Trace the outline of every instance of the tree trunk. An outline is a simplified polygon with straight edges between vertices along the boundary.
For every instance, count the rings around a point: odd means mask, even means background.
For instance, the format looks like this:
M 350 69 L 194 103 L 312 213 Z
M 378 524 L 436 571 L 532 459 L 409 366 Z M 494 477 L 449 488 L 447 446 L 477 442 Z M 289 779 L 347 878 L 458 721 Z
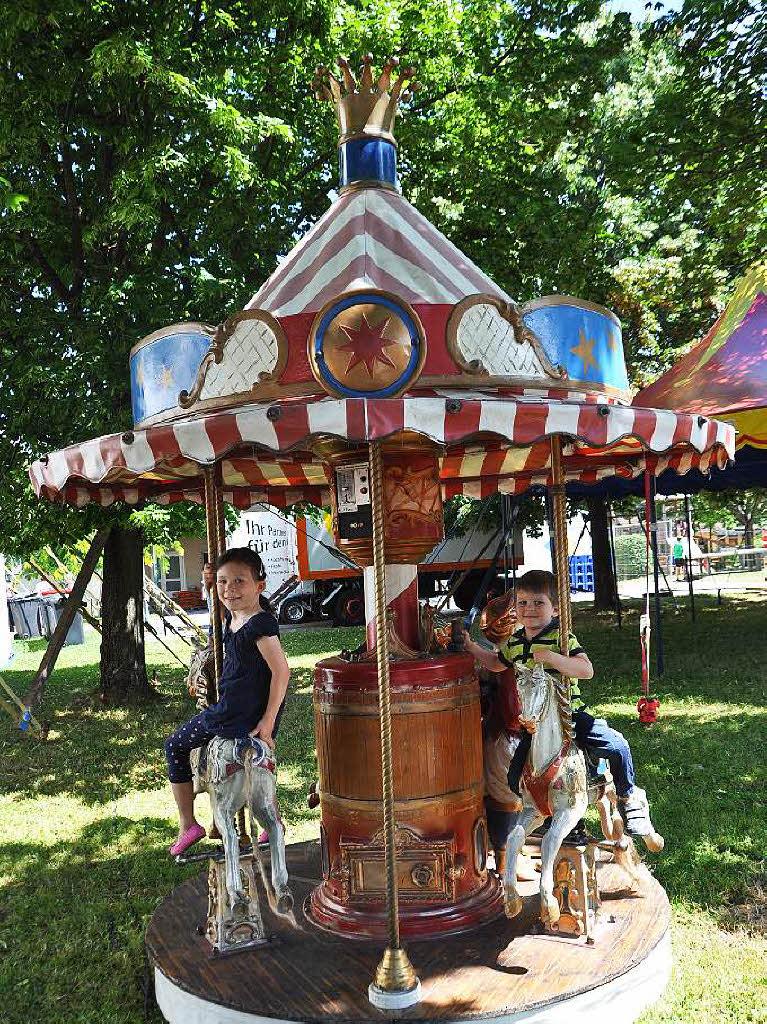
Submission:
M 615 592 L 610 551 L 607 499 L 600 497 L 588 497 L 587 502 L 590 523 L 594 577 L 594 607 L 596 611 L 606 611 L 615 609 Z
M 143 605 L 143 530 L 112 526 L 104 549 L 102 597 L 101 692 L 105 704 L 119 706 L 145 701 L 155 695 L 148 681 L 145 662 Z

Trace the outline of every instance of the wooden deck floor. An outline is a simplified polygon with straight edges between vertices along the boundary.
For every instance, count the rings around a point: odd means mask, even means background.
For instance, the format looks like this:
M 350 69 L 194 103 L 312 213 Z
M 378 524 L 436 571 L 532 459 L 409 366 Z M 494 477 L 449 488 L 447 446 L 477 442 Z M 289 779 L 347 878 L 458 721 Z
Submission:
M 648 873 L 638 896 L 619 895 L 624 876 L 612 864 L 603 864 L 598 871 L 603 903 L 596 945 L 588 946 L 582 941 L 534 933 L 539 900 L 530 882 L 521 917 L 512 922 L 502 917 L 466 935 L 407 943 L 408 953 L 422 984 L 423 999 L 416 1007 L 397 1014 L 398 1018 L 441 1021 L 517 1012 L 557 1002 L 616 979 L 647 958 L 668 930 L 670 913 L 665 891 Z M 204 919 L 206 907 L 205 873 L 178 887 L 153 915 L 145 936 L 149 960 L 173 985 L 199 998 L 239 1011 L 285 1020 L 377 1022 L 391 1018 L 391 1013 L 379 1012 L 368 1002 L 367 989 L 383 951 L 379 945 L 332 937 L 306 921 L 301 907 L 319 878 L 319 844 L 305 842 L 288 847 L 290 882 L 296 901 L 297 928 L 271 914 L 265 899 L 261 899 L 265 923 L 274 940 L 268 946 L 224 957 L 211 957 L 208 944 L 195 930 Z

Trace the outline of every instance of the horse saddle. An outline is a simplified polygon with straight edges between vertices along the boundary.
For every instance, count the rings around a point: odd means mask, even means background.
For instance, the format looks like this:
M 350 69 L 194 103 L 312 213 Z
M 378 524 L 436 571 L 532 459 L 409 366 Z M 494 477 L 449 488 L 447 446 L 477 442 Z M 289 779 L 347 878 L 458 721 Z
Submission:
M 234 771 L 244 768 L 246 755 L 249 750 L 253 750 L 252 761 L 252 767 L 265 768 L 273 773 L 276 769 L 276 763 L 273 751 L 265 742 L 258 738 L 249 735 L 235 741 L 234 753 L 235 763 Z

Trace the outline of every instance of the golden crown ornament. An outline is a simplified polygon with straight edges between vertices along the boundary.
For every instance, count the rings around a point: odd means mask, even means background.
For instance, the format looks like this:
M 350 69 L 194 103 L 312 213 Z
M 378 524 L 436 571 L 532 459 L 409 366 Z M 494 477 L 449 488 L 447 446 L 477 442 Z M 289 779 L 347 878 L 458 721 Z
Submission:
M 421 86 L 414 78 L 415 70 L 409 66 L 400 71 L 396 81 L 391 85 L 393 74 L 399 63 L 398 58 L 388 57 L 378 81 L 374 83 L 372 67 L 373 59 L 372 54 L 365 54 L 362 59 L 359 84 L 352 73 L 348 60 L 343 57 L 337 59 L 342 72 L 342 79 L 337 78 L 328 68 L 321 66 L 317 69 L 311 86 L 318 100 L 333 102 L 340 130 L 339 145 L 354 138 L 367 136 L 381 138 L 395 144 L 393 129 L 399 101 L 409 99 Z

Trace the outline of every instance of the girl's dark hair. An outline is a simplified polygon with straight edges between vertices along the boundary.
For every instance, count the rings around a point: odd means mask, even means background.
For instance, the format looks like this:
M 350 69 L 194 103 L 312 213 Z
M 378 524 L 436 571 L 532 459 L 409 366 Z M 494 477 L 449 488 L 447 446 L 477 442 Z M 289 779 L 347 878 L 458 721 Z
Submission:
M 249 547 L 236 547 L 227 549 L 218 559 L 216 563 L 216 571 L 231 562 L 237 562 L 248 566 L 256 582 L 265 581 L 266 575 L 262 560 L 258 554 Z M 259 599 L 262 609 L 274 615 L 273 609 L 267 598 L 262 594 Z

